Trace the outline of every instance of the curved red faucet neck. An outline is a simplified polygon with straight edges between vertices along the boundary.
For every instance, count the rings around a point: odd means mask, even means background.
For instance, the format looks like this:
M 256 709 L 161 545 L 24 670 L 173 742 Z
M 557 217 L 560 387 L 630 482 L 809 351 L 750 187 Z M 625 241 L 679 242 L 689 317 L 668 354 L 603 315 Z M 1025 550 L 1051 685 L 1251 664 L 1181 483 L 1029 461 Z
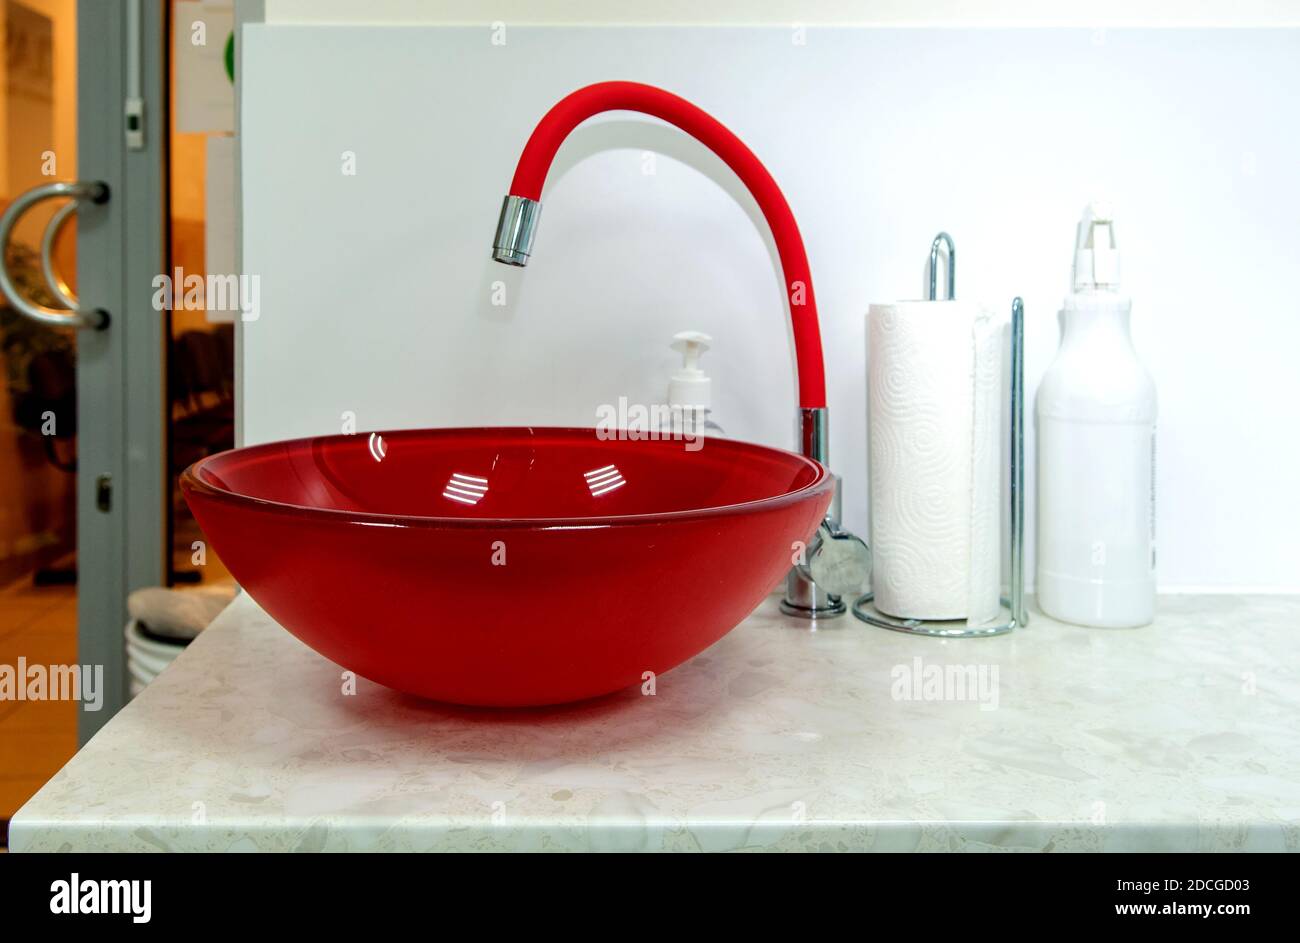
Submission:
M 656 87 L 632 82 L 603 82 L 579 89 L 558 102 L 540 121 L 524 147 L 509 194 L 538 201 L 553 158 L 564 140 L 579 123 L 599 113 L 612 110 L 639 111 L 673 124 L 711 149 L 735 172 L 755 198 L 771 230 L 779 254 L 791 315 L 796 353 L 800 406 L 806 410 L 826 407 L 823 357 L 815 298 L 806 252 L 793 213 L 772 176 L 748 147 L 721 123 L 688 101 Z

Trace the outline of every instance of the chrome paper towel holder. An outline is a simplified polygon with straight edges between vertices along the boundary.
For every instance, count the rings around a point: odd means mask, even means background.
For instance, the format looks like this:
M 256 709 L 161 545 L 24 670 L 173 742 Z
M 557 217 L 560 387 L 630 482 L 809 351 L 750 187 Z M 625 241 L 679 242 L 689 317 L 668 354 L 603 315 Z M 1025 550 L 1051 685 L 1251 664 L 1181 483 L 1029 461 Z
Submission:
M 1009 595 L 1000 600 L 1006 618 L 991 624 L 970 625 L 964 620 L 929 620 L 894 617 L 881 612 L 874 604 L 874 593 L 870 592 L 858 598 L 852 607 L 853 615 L 861 621 L 887 629 L 921 635 L 950 638 L 994 636 L 1006 633 L 1029 622 L 1024 600 L 1024 474 L 1023 303 L 1019 296 L 1012 301 L 1009 399 L 1010 403 L 1009 468 Z M 937 267 L 940 244 L 945 242 L 948 252 L 947 289 L 948 301 L 955 298 L 955 253 L 952 238 L 942 231 L 935 238 L 931 246 L 929 300 L 934 301 L 937 295 Z

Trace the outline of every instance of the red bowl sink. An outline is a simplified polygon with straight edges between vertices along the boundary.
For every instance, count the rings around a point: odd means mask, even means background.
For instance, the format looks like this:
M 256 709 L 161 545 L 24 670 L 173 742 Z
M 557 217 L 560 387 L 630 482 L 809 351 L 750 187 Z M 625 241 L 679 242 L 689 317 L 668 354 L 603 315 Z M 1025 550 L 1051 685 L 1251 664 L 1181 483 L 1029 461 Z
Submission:
M 812 536 L 831 499 L 833 479 L 819 463 L 785 451 L 722 439 L 697 440 L 693 451 L 680 440 L 603 440 L 591 429 L 487 428 L 404 431 L 304 439 L 236 449 L 201 460 L 182 474 L 181 488 L 203 531 L 239 583 L 281 625 L 325 657 L 376 682 L 418 696 L 467 705 L 515 706 L 553 704 L 588 698 L 642 682 L 645 672 L 665 673 L 715 642 L 747 616 L 790 568 L 794 545 Z

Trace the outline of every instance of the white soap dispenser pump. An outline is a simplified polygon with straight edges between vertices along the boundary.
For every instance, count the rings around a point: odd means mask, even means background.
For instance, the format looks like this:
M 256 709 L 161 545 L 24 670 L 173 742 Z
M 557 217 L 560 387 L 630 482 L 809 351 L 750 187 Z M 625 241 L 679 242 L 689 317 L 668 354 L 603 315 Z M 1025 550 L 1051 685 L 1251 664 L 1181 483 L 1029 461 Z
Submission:
M 1037 591 L 1039 607 L 1049 616 L 1069 623 L 1105 627 L 1136 627 L 1153 621 L 1155 606 L 1155 443 L 1157 402 L 1155 384 L 1137 356 L 1129 334 L 1130 300 L 1119 293 L 1119 261 L 1112 210 L 1096 201 L 1087 207 L 1077 233 L 1073 290 L 1061 310 L 1061 343 L 1056 357 L 1043 378 L 1037 394 Z
M 682 354 L 682 365 L 670 376 L 667 400 L 671 416 L 671 429 L 675 434 L 693 437 L 705 435 L 706 428 L 716 429 L 710 422 L 712 382 L 699 365 L 703 353 L 709 349 L 712 339 L 710 335 L 696 331 L 683 331 L 674 335 L 670 348 Z

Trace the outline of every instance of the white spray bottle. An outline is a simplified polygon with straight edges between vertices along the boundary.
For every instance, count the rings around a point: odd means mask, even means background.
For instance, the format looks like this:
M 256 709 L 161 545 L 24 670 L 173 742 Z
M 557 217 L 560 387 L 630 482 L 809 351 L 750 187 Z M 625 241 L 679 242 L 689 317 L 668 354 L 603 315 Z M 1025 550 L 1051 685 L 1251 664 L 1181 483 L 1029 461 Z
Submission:
M 1151 622 L 1155 608 L 1155 467 L 1156 391 L 1152 378 L 1137 357 L 1129 334 L 1130 299 L 1119 294 L 1119 263 L 1110 208 L 1097 202 L 1088 206 L 1078 230 L 1073 293 L 1067 297 L 1060 315 L 1062 335 L 1059 351 L 1040 384 L 1037 397 L 1037 590 L 1039 607 L 1050 617 L 1076 624 L 1105 627 L 1135 627 Z

